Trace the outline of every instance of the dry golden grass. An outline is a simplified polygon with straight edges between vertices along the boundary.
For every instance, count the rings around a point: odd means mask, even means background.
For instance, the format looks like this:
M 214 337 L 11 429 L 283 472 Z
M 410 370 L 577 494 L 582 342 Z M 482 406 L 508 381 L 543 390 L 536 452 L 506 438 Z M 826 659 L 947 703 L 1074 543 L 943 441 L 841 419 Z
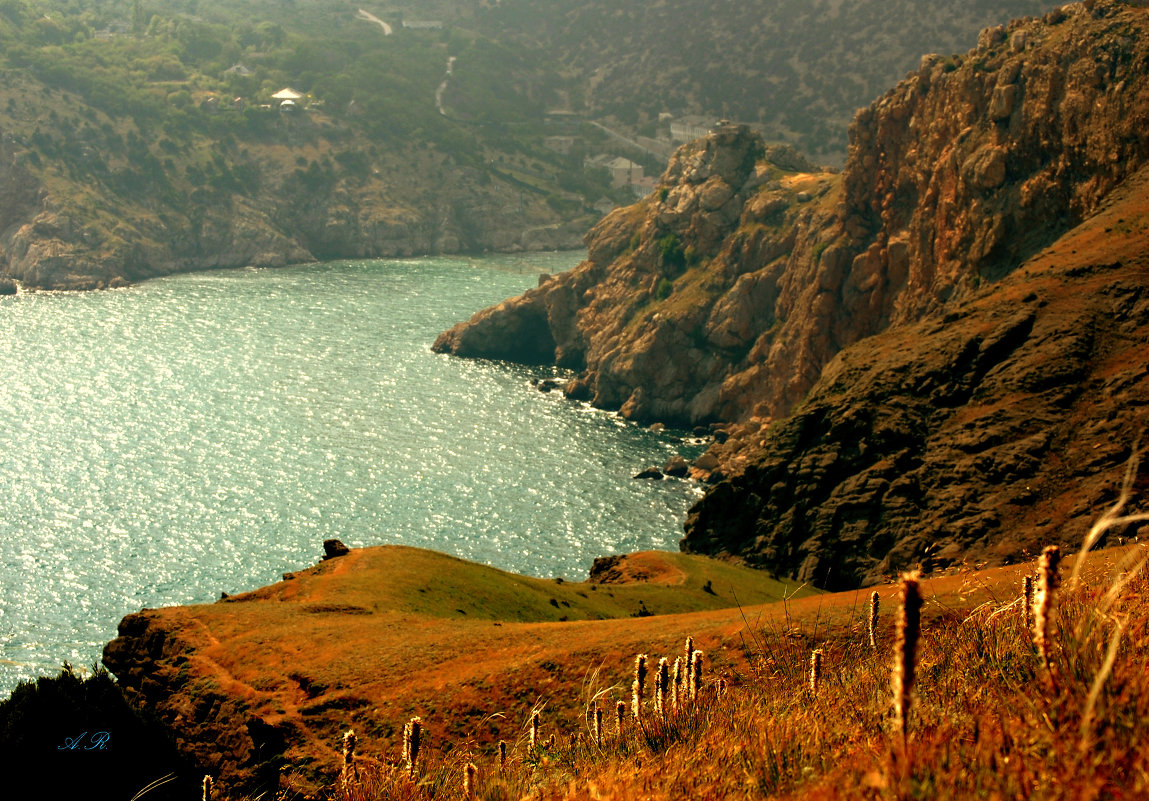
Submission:
M 584 683 L 583 720 L 551 720 L 544 709 L 521 709 L 522 728 L 501 768 L 498 750 L 472 742 L 456 745 L 448 754 L 434 750 L 434 721 L 427 722 L 431 742 L 412 779 L 396 753 L 393 762 L 366 760 L 357 765 L 358 782 L 334 785 L 321 797 L 342 801 L 464 798 L 467 765 L 475 765 L 468 791 L 477 799 L 675 799 L 679 798 L 926 799 L 1133 799 L 1149 795 L 1149 582 L 1144 571 L 1149 549 L 1138 544 L 1092 560 L 1059 591 L 1049 634 L 1049 670 L 1057 681 L 1051 685 L 1027 624 L 1020 579 L 1009 597 L 999 597 L 969 609 L 949 606 L 923 582 L 925 604 L 905 757 L 895 717 L 891 680 L 896 606 L 891 595 L 877 626 L 877 648 L 869 643 L 869 604 L 860 605 L 854 622 L 829 622 L 818 614 L 778 617 L 748 628 L 744 641 L 747 667 L 741 672 L 704 678 L 696 700 L 684 693 L 659 716 L 648 692 L 640 726 L 628 713 L 620 736 L 611 709 L 632 697 L 630 685 L 599 686 L 595 670 Z M 818 693 L 810 692 L 811 653 L 822 651 Z M 607 710 L 599 744 L 595 735 L 595 708 Z M 541 713 L 535 748 L 529 745 L 533 714 Z

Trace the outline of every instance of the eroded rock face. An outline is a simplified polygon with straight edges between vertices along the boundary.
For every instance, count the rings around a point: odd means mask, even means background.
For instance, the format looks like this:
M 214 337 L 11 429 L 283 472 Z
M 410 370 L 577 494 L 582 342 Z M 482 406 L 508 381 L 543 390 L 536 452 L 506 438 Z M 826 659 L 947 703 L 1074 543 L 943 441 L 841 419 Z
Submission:
M 764 430 L 746 426 L 719 449 L 729 465 L 738 456 L 743 470 L 716 485 L 689 513 L 683 550 L 740 557 L 779 573 L 835 589 L 877 582 L 908 568 L 1019 560 L 1054 542 L 1072 549 L 1106 508 L 1116 501 L 1131 451 L 1148 424 L 1149 366 L 1143 355 L 1149 347 L 1149 170 L 1148 166 L 1112 194 L 1104 210 L 997 285 L 938 317 L 894 327 L 838 355 L 794 415 Z M 1112 236 L 1124 219 L 1139 235 Z M 1135 535 L 1134 525 L 1107 532 L 1110 538 Z M 1144 498 L 1135 498 L 1125 512 L 1146 507 Z
M 566 387 L 568 393 L 637 420 L 695 424 L 738 417 L 746 404 L 738 385 L 726 383 L 755 359 L 747 358 L 753 347 L 768 348 L 762 337 L 777 321 L 774 305 L 800 230 L 814 218 L 818 205 L 801 207 L 795 195 L 809 188 L 823 198 L 837 177 L 825 172 L 789 173 L 769 158 L 791 168 L 813 168 L 787 147 L 767 150 L 760 138 L 743 126 L 728 125 L 676 152 L 656 192 L 637 205 L 608 214 L 587 236 L 588 260 L 571 272 L 556 277 L 521 296 L 484 311 L 440 336 L 434 350 L 461 355 L 548 361 L 583 372 Z M 514 355 L 511 342 L 526 354 Z
M 924 56 L 919 70 L 858 115 L 851 128 L 849 160 L 840 176 L 810 173 L 801 165 L 772 163 L 749 131 L 728 127 L 679 150 L 653 196 L 604 220 L 588 237 L 590 260 L 571 273 L 500 307 L 499 316 L 547 318 L 557 361 L 582 372 L 567 391 L 636 420 L 692 425 L 720 419 L 740 424 L 730 442 L 712 449 L 713 469 L 694 468 L 692 475 L 713 480 L 756 474 L 756 483 L 719 485 L 689 522 L 685 547 L 755 559 L 785 573 L 840 585 L 869 579 L 917 554 L 902 529 L 851 527 L 847 512 L 807 528 L 812 502 L 800 492 L 777 497 L 761 475 L 785 485 L 797 474 L 819 477 L 801 486 L 833 486 L 856 479 L 874 516 L 903 496 L 866 483 L 869 468 L 844 456 L 845 441 L 824 437 L 807 413 L 815 386 L 838 353 L 851 366 L 865 361 L 875 335 L 902 330 L 912 338 L 1017 271 L 1020 266 L 1103 208 L 1114 191 L 1149 159 L 1149 12 L 1131 4 L 1101 0 L 984 31 L 975 50 L 950 58 Z M 993 504 L 1013 502 L 997 493 L 995 503 L 968 504 L 978 471 L 959 469 L 956 480 L 941 478 L 959 463 L 942 460 L 915 465 L 894 462 L 883 482 L 920 467 L 930 476 L 916 483 L 956 481 L 963 501 L 936 507 L 921 493 L 906 495 L 905 509 L 935 508 L 949 526 L 959 519 L 982 520 L 947 539 L 962 548 L 1011 538 Z M 871 377 L 876 387 L 888 379 L 916 410 L 902 421 L 924 443 L 947 421 L 921 406 L 915 374 L 942 376 L 963 366 L 922 351 Z M 884 419 L 882 390 L 852 400 L 872 419 Z M 436 344 L 443 351 L 465 337 L 466 323 Z M 1086 373 L 1049 371 L 1070 387 Z M 1087 265 L 1068 252 L 1072 262 L 1091 270 L 1112 262 L 1100 256 Z M 1001 434 L 1006 445 L 1034 435 L 1020 430 Z M 1082 508 L 1094 512 L 1098 494 L 1082 491 Z M 1053 403 L 1049 418 L 1064 420 L 1070 407 Z M 797 418 L 771 427 L 806 401 Z M 946 354 L 952 343 L 931 340 L 931 346 Z M 1005 472 L 1000 480 L 1021 482 L 1023 474 Z M 984 392 L 1008 391 L 991 382 Z M 1092 325 L 1097 309 L 1079 321 Z M 806 435 L 791 429 L 812 424 Z
M 204 661 L 195 651 L 209 645 L 206 637 L 186 639 L 173 629 L 167 629 L 149 611 L 126 616 L 119 625 L 119 636 L 104 648 L 103 663 L 115 674 L 128 703 L 157 717 L 174 735 L 174 743 L 180 753 L 225 786 L 240 786 L 254 792 L 276 787 L 285 744 L 289 734 L 287 728 L 251 712 L 248 707 L 254 693 L 223 674 L 210 678 L 197 670 Z

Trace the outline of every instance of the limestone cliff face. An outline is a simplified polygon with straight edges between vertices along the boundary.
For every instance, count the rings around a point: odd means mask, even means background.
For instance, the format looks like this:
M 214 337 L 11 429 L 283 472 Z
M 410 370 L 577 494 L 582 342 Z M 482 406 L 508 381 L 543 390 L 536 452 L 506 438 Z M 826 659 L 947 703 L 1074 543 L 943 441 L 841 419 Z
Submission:
M 582 371 L 566 391 L 636 420 L 693 423 L 739 418 L 749 406 L 738 374 L 768 355 L 786 307 L 778 299 L 790 289 L 784 280 L 793 261 L 809 258 L 808 228 L 827 215 L 827 198 L 838 177 L 812 167 L 791 150 L 767 147 L 746 127 L 727 125 L 676 152 L 655 193 L 634 206 L 612 212 L 587 236 L 588 260 L 569 273 L 543 279 L 539 287 L 479 314 L 438 337 L 434 349 L 457 354 L 549 363 Z
M 679 151 L 655 195 L 606 219 L 588 237 L 588 262 L 443 334 L 435 348 L 463 354 L 550 361 L 582 371 L 567 390 L 637 420 L 677 422 L 733 421 L 731 441 L 712 449 L 720 465 L 710 478 L 721 483 L 699 504 L 687 525 L 686 549 L 740 556 L 785 573 L 843 587 L 919 559 L 926 547 L 962 551 L 977 543 L 981 553 L 1009 559 L 1016 547 L 993 548 L 1004 539 L 1024 540 L 1005 525 L 1024 516 L 996 513 L 1007 495 L 977 496 L 975 478 L 1022 482 L 1025 472 L 988 470 L 980 461 L 895 459 L 911 439 L 922 447 L 955 419 L 925 413 L 931 404 L 964 409 L 979 392 L 1001 401 L 1012 385 L 984 381 L 1019 343 L 1044 342 L 1042 354 L 1024 357 L 1070 390 L 1093 374 L 1092 361 L 1110 350 L 1108 335 L 1081 345 L 1063 371 L 1046 358 L 1075 325 L 1107 327 L 1104 298 L 1056 335 L 1042 314 L 996 337 L 1005 309 L 992 300 L 1022 265 L 1092 217 L 1149 157 L 1149 9 L 1099 0 L 982 32 L 977 49 L 961 57 L 923 57 L 921 68 L 859 115 L 850 130 L 850 154 L 840 177 L 773 159 L 748 132 L 726 127 Z M 836 421 L 835 403 L 872 422 L 886 419 L 887 392 L 927 405 L 893 425 L 887 448 Z M 1028 422 L 993 434 L 1011 447 L 1036 433 L 1031 426 L 1117 412 L 1088 403 L 1076 413 L 1065 398 Z M 1050 508 L 1027 524 L 1048 534 L 1050 520 L 1073 521 L 1059 536 L 1067 541 L 1105 497 L 1083 487 L 1068 516 Z M 952 340 L 922 333 L 949 320 L 957 311 L 978 322 Z M 884 485 L 919 467 L 925 471 L 908 495 L 887 494 Z M 872 360 L 866 354 L 895 341 L 911 349 L 896 361 Z M 1121 454 L 1086 462 L 1111 485 Z M 1137 282 L 1135 246 L 1110 280 Z M 1099 292 L 1097 285 L 1058 278 L 1056 292 Z M 1076 270 L 1101 271 L 1108 261 L 1100 254 L 1083 263 L 1066 251 Z M 859 519 L 844 511 L 862 485 L 875 490 L 861 501 Z M 999 414 L 1019 423 L 1029 408 L 1023 402 Z M 866 440 L 860 462 L 844 458 L 856 438 Z M 804 411 L 821 403 L 826 414 L 814 425 Z M 902 496 L 904 517 L 881 514 Z M 934 522 L 914 529 L 911 519 L 934 515 Z M 1139 317 L 1122 330 L 1142 337 Z M 961 489 L 934 495 L 934 481 Z M 875 458 L 889 475 L 869 474 Z M 1117 217 L 1109 233 L 1129 229 Z M 857 396 L 842 388 L 859 381 Z
M 867 310 L 892 323 L 914 320 L 961 295 L 980 280 L 996 280 L 1096 209 L 1104 196 L 1149 156 L 1143 129 L 1149 117 L 1149 92 L 1145 91 L 1149 54 L 1144 37 L 1146 11 L 1115 2 L 1069 6 L 1045 16 L 983 31 L 976 49 L 960 57 L 925 56 L 920 70 L 858 116 L 850 130 L 850 158 L 845 172 L 843 210 L 852 258 L 844 278 L 851 290 L 846 318 Z
M 978 49 L 957 58 L 926 56 L 919 71 L 856 117 L 846 169 L 839 178 L 767 150 L 750 132 L 727 126 L 676 153 L 656 193 L 634 207 L 614 212 L 588 235 L 589 260 L 574 271 L 479 315 L 440 336 L 435 349 L 468 355 L 557 363 L 583 372 L 569 390 L 637 420 L 681 423 L 772 418 L 788 413 L 813 385 L 827 362 L 841 349 L 895 324 L 913 321 L 967 297 L 983 281 L 995 281 L 1095 210 L 1104 196 L 1149 155 L 1142 131 L 1149 116 L 1146 10 L 1117 3 L 1097 3 L 1091 12 L 1080 6 L 983 32 Z

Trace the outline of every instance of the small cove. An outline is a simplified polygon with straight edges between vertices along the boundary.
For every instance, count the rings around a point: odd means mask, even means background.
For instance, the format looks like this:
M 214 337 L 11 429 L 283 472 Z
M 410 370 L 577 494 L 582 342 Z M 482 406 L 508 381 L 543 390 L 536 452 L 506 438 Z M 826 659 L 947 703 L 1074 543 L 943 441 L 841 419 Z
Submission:
M 443 328 L 535 284 L 539 273 L 570 269 L 581 253 L 341 262 L 278 270 L 239 270 L 168 277 L 124 290 L 83 294 L 26 294 L 0 299 L 0 490 L 5 510 L 0 519 L 0 691 L 9 692 L 18 680 L 57 671 L 62 661 L 92 665 L 123 615 L 146 606 L 211 602 L 220 595 L 255 588 L 317 561 L 324 538 L 337 537 L 352 546 L 398 543 L 434 549 L 516 572 L 581 579 L 595 556 L 645 549 L 676 549 L 683 517 L 698 490 L 684 481 L 631 481 L 630 475 L 682 448 L 670 439 L 528 385 L 553 370 L 431 354 L 430 343 Z

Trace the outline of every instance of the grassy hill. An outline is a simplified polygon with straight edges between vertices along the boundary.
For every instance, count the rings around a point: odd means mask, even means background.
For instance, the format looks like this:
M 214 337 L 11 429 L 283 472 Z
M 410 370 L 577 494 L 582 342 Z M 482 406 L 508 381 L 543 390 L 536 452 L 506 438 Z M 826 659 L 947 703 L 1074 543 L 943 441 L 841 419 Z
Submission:
M 311 787 L 329 773 L 335 757 L 331 747 L 351 714 L 364 736 L 392 742 L 406 718 L 420 709 L 443 716 L 439 731 L 457 744 L 476 736 L 489 745 L 506 734 L 501 722 L 486 720 L 492 711 L 532 704 L 546 694 L 550 710 L 573 716 L 584 700 L 570 689 L 602 663 L 605 677 L 648 641 L 669 645 L 693 633 L 703 648 L 743 626 L 739 603 L 750 609 L 788 597 L 795 604 L 817 592 L 770 578 L 766 573 L 680 554 L 646 552 L 616 560 L 599 580 L 579 583 L 524 577 L 428 551 L 394 546 L 362 549 L 285 578 L 283 582 L 213 604 L 145 611 L 125 618 L 103 658 L 135 705 L 152 710 L 183 745 L 183 750 L 232 787 L 257 787 L 280 772 L 290 786 Z M 699 614 L 706 616 L 706 631 L 700 630 Z
M 287 796 L 347 799 L 427 799 L 460 797 L 467 762 L 477 766 L 476 798 L 800 798 L 1134 798 L 1149 788 L 1143 662 L 1149 623 L 1144 611 L 1146 546 L 1135 545 L 1066 560 L 1048 638 L 1048 670 L 1027 629 L 1021 585 L 1035 563 L 985 570 L 966 564 L 922 580 L 922 627 L 905 745 L 893 720 L 890 682 L 902 589 L 897 584 L 873 587 L 879 603 L 872 645 L 869 638 L 870 591 L 786 597 L 785 601 L 729 608 L 698 589 L 700 580 L 753 592 L 754 573 L 671 554 L 642 554 L 613 567 L 630 577 L 622 584 L 559 583 L 519 577 L 406 547 L 356 550 L 262 590 L 206 606 L 169 608 L 127 617 L 105 658 L 133 703 L 156 713 L 195 762 L 237 798 L 259 782 L 276 781 Z M 704 654 L 697 695 L 684 690 L 658 714 L 653 683 L 661 655 L 672 665 L 688 636 Z M 427 733 L 413 780 L 400 755 L 403 723 L 418 715 Z M 681 593 L 684 612 L 646 617 L 626 616 L 638 598 L 653 606 L 657 588 Z M 636 726 L 631 709 L 634 659 L 637 653 L 649 654 L 642 725 Z M 352 728 L 359 737 L 353 782 L 338 782 L 343 734 Z M 623 615 L 609 620 L 555 620 L 554 598 L 564 613 Z M 811 686 L 811 653 L 822 654 L 817 686 Z M 626 710 L 621 736 L 613 716 L 620 701 Z M 541 724 L 533 745 L 529 729 L 535 712 Z M 596 708 L 606 713 L 598 736 L 593 723 Z M 500 764 L 499 740 L 507 743 L 508 761 Z

